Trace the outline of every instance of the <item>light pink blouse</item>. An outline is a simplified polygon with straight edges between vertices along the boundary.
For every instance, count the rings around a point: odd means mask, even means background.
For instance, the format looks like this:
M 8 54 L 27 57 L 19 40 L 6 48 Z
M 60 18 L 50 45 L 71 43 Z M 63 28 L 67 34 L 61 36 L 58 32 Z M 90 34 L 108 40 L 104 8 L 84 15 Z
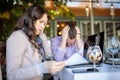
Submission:
M 7 76 L 8 80 L 42 80 L 43 76 L 43 73 L 47 73 L 48 71 L 46 69 L 44 64 L 46 63 L 42 62 L 41 61 L 41 57 L 38 52 L 37 50 L 33 50 L 31 44 L 28 39 L 28 38 L 24 33 L 22 30 L 18 30 L 18 31 L 13 32 L 9 38 L 8 39 L 6 43 L 6 62 L 7 66 L 6 70 L 7 72 Z

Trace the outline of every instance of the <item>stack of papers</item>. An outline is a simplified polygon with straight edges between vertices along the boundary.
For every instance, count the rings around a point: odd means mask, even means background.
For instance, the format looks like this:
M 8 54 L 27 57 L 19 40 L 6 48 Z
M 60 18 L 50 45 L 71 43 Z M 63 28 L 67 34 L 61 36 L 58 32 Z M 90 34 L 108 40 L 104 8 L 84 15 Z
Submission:
M 65 61 L 65 66 L 68 66 L 73 65 L 82 64 L 89 63 L 89 61 L 88 61 L 81 56 L 80 54 L 76 53 L 75 52 L 72 56 Z

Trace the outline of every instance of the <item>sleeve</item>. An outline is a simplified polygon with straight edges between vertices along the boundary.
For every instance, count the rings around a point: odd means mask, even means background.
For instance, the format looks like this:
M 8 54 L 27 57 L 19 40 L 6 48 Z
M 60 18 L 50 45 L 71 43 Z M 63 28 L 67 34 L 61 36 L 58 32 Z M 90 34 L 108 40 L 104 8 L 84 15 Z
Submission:
M 45 52 L 46 56 L 52 56 L 52 52 L 49 44 L 47 38 L 45 34 L 43 33 L 44 34 L 40 34 L 39 36 L 42 40 L 43 41 L 43 45 Z
M 53 56 L 56 61 L 63 61 L 64 59 L 65 54 L 65 50 L 63 50 L 59 47 L 59 43 L 60 41 L 56 39 L 58 38 L 53 38 L 51 41 L 51 45 Z
M 81 47 L 82 48 L 78 49 L 78 53 L 82 56 L 83 56 L 84 50 L 84 43 L 80 38 Z
M 22 58 L 25 51 L 25 47 L 26 45 L 25 40 L 23 35 L 19 35 L 19 33 L 15 33 L 17 34 L 13 35 L 10 37 L 9 38 L 7 41 L 6 46 L 6 56 L 7 72 L 7 78 L 10 80 L 21 80 L 33 78 L 41 75 L 45 72 L 43 71 L 46 70 L 43 63 L 40 63 L 32 66 L 26 67 L 21 67 L 22 62 Z M 40 65 L 39 70 L 37 66 L 39 65 L 39 67 Z

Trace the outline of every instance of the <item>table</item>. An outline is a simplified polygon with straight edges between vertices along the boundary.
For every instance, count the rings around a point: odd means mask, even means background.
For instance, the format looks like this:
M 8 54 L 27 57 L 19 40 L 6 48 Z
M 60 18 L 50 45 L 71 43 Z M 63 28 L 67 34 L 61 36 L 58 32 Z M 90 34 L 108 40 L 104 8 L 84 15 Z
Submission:
M 80 68 L 64 68 L 60 73 L 60 80 L 120 80 L 120 67 L 114 68 L 113 69 L 112 65 L 104 64 L 103 63 L 101 67 L 97 67 L 97 70 L 98 68 L 99 72 L 92 72 L 78 73 L 73 73 L 72 70 L 75 69 L 82 69 Z

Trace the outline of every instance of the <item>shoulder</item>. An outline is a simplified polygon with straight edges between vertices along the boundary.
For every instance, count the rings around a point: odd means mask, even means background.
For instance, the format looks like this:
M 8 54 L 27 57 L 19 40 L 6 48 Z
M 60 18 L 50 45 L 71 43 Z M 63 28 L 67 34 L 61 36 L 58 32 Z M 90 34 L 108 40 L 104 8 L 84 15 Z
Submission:
M 52 37 L 52 41 L 60 41 L 62 37 L 61 36 L 57 36 L 53 38 Z
M 7 42 L 10 41 L 17 41 L 15 40 L 19 41 L 23 41 L 27 39 L 26 37 L 27 37 L 22 30 L 17 30 L 19 31 L 15 31 L 8 37 Z
M 61 38 L 61 36 L 57 36 L 51 39 L 51 44 L 55 45 L 60 43 L 61 41 L 62 36 Z
M 11 37 L 15 37 L 19 38 L 20 37 L 25 36 L 24 32 L 21 30 L 17 30 L 19 31 L 15 31 L 9 36 Z

